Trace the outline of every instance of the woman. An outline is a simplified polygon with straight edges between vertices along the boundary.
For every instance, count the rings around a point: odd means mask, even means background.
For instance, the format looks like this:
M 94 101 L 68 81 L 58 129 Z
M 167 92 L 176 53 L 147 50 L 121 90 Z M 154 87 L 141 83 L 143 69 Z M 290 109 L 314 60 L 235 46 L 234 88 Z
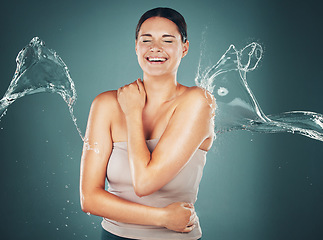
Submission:
M 136 43 L 135 48 L 139 63 L 143 71 L 143 80 L 139 79 L 115 91 L 104 92 L 96 97 L 91 106 L 86 134 L 88 141 L 83 150 L 80 186 L 82 211 L 103 217 L 103 239 L 200 239 L 201 229 L 193 206 L 196 200 L 198 188 L 205 162 L 205 154 L 211 147 L 214 135 L 213 130 L 214 101 L 210 94 L 197 87 L 187 87 L 177 83 L 177 71 L 182 58 L 187 54 L 189 46 L 184 18 L 175 10 L 167 8 L 156 8 L 145 13 L 139 21 L 136 31 Z M 105 191 L 105 180 L 107 176 L 109 190 Z M 87 147 L 95 145 L 98 151 L 92 151 L 93 147 Z

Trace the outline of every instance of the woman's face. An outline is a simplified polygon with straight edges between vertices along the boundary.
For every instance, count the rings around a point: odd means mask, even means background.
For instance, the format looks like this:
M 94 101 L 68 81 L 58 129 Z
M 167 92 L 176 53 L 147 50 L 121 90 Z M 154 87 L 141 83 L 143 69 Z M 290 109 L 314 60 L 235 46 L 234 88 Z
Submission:
M 166 18 L 158 17 L 151 17 L 142 23 L 136 42 L 136 53 L 138 57 L 138 61 L 144 73 L 144 77 L 151 76 L 163 76 L 176 75 L 182 56 L 183 58 L 187 53 L 189 45 L 188 41 L 185 43 L 182 42 L 181 37 L 176 24 Z

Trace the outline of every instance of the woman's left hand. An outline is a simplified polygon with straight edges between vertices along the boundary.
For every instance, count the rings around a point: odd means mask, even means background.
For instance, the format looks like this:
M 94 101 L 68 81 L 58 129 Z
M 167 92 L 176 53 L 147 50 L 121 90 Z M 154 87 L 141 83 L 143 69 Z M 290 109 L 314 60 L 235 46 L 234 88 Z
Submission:
M 138 79 L 132 83 L 118 89 L 117 94 L 117 99 L 120 105 L 122 110 L 126 116 L 138 112 L 142 112 L 143 109 L 145 105 L 146 99 L 146 94 L 145 89 L 143 83 L 141 80 L 142 79 Z

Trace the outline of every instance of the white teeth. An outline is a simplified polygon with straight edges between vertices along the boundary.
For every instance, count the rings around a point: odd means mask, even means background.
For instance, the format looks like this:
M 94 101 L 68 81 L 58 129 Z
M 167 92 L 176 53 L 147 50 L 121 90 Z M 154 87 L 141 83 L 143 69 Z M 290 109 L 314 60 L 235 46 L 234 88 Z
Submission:
M 151 62 L 162 62 L 166 61 L 166 58 L 163 58 L 151 57 L 152 58 L 148 57 L 148 60 Z

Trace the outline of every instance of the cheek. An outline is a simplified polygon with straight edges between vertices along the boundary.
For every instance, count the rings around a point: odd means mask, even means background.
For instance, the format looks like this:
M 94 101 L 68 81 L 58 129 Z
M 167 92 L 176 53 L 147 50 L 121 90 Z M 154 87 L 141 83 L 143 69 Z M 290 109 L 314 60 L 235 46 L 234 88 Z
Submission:
M 170 49 L 171 52 L 174 57 L 179 60 L 182 58 L 182 48 L 178 47 L 173 47 L 175 48 Z
M 174 45 L 168 50 L 172 52 L 172 54 L 173 54 L 180 57 L 182 56 L 183 47 L 179 44 L 175 44 L 177 45 Z
M 143 55 L 149 50 L 149 46 L 146 44 L 141 44 L 139 43 L 136 47 L 137 51 L 137 55 Z
M 137 56 L 137 59 L 140 66 L 142 66 L 143 62 L 144 64 L 144 59 L 143 59 L 146 53 L 146 52 L 145 48 L 141 46 L 137 46 L 136 52 Z

